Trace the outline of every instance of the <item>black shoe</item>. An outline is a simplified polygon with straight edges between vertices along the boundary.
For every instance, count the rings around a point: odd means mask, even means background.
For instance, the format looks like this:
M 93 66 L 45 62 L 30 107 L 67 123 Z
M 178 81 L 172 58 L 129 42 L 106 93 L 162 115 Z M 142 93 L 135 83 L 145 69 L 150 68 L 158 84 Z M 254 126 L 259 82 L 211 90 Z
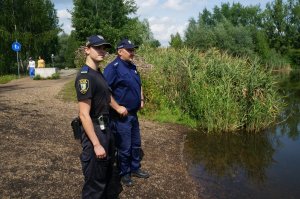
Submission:
M 139 169 L 135 171 L 132 171 L 131 175 L 132 173 L 132 176 L 140 178 L 148 178 L 150 176 L 147 172 L 143 171 L 140 169 Z
M 121 180 L 122 184 L 126 186 L 133 186 L 134 184 L 130 176 L 130 174 L 127 174 L 123 176 L 122 175 Z

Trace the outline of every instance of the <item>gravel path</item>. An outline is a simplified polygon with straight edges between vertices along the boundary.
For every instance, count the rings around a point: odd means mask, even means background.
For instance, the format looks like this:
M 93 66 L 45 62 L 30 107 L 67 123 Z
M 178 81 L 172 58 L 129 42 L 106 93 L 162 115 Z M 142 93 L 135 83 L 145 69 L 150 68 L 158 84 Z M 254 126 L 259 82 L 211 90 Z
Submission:
M 77 113 L 77 104 L 72 102 L 64 102 L 58 98 L 58 93 L 65 83 L 74 80 L 74 73 L 67 71 L 57 80 L 45 80 L 35 81 L 28 78 L 24 78 L 0 85 L 0 155 L 1 159 L 0 166 L 0 199 L 17 198 L 38 198 L 79 199 L 83 178 L 79 158 L 81 149 L 79 143 L 73 139 L 70 121 Z M 150 172 L 151 176 L 149 179 L 135 179 L 137 183 L 134 187 L 130 188 L 125 187 L 119 198 L 150 198 L 184 198 L 189 199 L 198 198 L 197 187 L 187 172 L 185 164 L 182 160 L 183 129 L 175 125 L 164 125 L 149 121 L 141 120 L 141 126 L 143 145 L 145 156 L 142 164 L 144 169 Z

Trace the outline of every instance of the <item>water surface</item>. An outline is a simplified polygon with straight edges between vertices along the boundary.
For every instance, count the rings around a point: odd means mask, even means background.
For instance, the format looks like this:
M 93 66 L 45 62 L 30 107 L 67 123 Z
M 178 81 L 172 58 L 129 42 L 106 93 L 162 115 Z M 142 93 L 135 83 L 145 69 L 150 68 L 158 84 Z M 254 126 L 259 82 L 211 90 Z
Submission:
M 221 199 L 225 198 L 236 199 L 261 199 L 293 199 L 300 198 L 300 140 L 299 136 L 300 132 L 300 77 L 299 73 L 292 73 L 290 76 L 286 77 L 282 84 L 283 88 L 282 93 L 287 96 L 285 100 L 287 105 L 285 111 L 281 114 L 280 123 L 260 133 L 247 133 L 243 132 L 234 134 L 209 134 L 202 132 L 192 132 L 188 134 L 185 146 L 185 153 L 186 159 L 189 163 L 189 172 L 200 184 L 200 197 L 204 199 L 217 198 Z

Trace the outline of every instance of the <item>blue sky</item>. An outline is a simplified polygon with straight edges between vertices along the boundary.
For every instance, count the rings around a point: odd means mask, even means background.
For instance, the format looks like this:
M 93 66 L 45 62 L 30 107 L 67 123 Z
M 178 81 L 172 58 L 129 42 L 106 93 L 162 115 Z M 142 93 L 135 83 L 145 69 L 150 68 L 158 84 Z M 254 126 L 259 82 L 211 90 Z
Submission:
M 158 39 L 163 46 L 167 46 L 170 39 L 170 35 L 179 32 L 183 36 L 186 28 L 188 24 L 188 20 L 193 17 L 193 18 L 197 19 L 199 13 L 205 8 L 211 11 L 214 6 L 219 6 L 223 3 L 229 2 L 231 3 L 235 2 L 235 3 L 239 2 L 243 5 L 260 5 L 263 9 L 267 2 L 271 2 L 271 0 L 205 0 L 135 0 L 139 8 L 136 14 L 141 20 L 146 19 L 149 21 L 151 30 L 153 33 L 155 38 Z M 52 0 L 54 4 L 57 11 L 60 22 L 60 24 L 63 24 L 62 28 L 66 33 L 70 33 L 72 29 L 71 22 L 71 16 L 67 10 L 73 10 L 73 0 Z

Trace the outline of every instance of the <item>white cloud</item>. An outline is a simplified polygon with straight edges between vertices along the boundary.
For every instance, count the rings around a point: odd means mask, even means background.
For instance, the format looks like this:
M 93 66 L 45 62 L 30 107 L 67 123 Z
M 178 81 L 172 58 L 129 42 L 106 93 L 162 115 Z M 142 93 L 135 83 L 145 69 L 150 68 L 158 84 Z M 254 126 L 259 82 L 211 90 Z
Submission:
M 197 17 L 199 13 L 205 6 L 208 0 L 167 0 L 156 2 L 154 5 L 154 1 L 147 1 L 147 3 L 152 2 L 152 6 L 147 7 L 143 7 L 143 3 L 146 1 L 138 0 L 137 5 L 139 6 L 138 13 L 137 13 L 140 19 L 148 19 L 150 26 L 152 33 L 153 31 L 154 38 L 160 41 L 163 46 L 167 46 L 170 39 L 171 34 L 175 35 L 178 32 L 183 38 L 184 34 L 184 31 L 187 25 L 189 18 L 193 17 Z
M 140 7 L 138 8 L 152 7 L 156 6 L 158 4 L 158 0 L 136 0 L 136 4 Z
M 168 17 L 161 17 L 163 18 L 157 17 L 152 17 L 148 19 L 150 26 L 151 30 L 153 33 L 155 37 L 155 38 L 161 42 L 162 46 L 167 46 L 170 39 L 170 35 L 172 34 L 174 35 L 178 32 L 182 37 L 187 26 L 187 23 L 180 24 L 179 25 L 175 19 Z
M 69 10 L 64 9 L 62 10 L 57 10 L 57 15 L 59 19 L 59 23 L 63 26 L 61 28 L 63 29 L 65 33 L 69 34 L 73 29 L 71 25 L 71 14 L 67 11 Z
M 176 10 L 181 10 L 183 9 L 182 5 L 182 1 L 180 0 L 167 0 L 163 5 L 164 7 Z
M 58 10 L 57 12 L 57 16 L 61 19 L 71 19 L 71 14 L 65 9 L 63 10 Z
M 198 8 L 202 8 L 203 6 L 207 5 L 208 0 L 167 0 L 163 5 L 163 7 L 169 9 L 179 11 L 177 10 L 185 11 L 183 12 L 187 13 L 191 10 Z

